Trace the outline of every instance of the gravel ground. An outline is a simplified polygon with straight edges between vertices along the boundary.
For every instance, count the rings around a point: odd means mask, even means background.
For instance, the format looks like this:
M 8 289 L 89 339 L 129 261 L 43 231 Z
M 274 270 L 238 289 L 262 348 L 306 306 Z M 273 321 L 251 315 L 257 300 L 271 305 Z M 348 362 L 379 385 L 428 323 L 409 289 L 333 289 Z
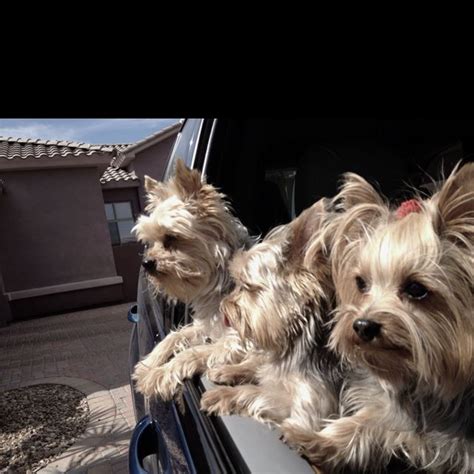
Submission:
M 71 446 L 79 435 L 84 432 L 89 418 L 89 409 L 85 395 L 74 388 L 65 385 L 51 384 L 41 384 L 8 391 L 0 393 L 0 472 L 24 473 L 33 472 L 48 464 Z

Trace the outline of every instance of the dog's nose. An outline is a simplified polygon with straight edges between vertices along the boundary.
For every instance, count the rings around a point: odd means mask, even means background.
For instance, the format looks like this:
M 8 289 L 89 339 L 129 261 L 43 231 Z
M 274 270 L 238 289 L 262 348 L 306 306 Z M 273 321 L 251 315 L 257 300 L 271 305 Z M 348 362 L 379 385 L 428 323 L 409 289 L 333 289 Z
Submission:
M 155 271 L 156 269 L 156 260 L 152 259 L 147 259 L 143 261 L 142 260 L 142 265 L 145 270 L 149 272 Z
M 370 342 L 377 336 L 380 334 L 381 324 L 371 320 L 365 319 L 358 319 L 354 321 L 353 326 L 354 331 L 356 332 L 359 338 L 366 342 Z

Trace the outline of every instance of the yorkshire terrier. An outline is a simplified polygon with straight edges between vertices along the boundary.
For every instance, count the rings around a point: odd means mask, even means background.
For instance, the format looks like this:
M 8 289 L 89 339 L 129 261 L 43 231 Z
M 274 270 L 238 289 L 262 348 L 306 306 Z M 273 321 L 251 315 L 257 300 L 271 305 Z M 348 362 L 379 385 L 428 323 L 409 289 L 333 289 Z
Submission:
M 341 405 L 345 416 L 330 422 L 318 433 L 304 432 L 290 420 L 284 427 L 284 432 L 312 462 L 331 473 L 347 465 L 359 472 L 383 470 L 392 456 L 397 456 L 415 468 L 433 472 L 472 473 L 474 468 L 474 162 L 456 168 L 431 198 L 417 198 L 404 203 L 393 211 L 375 190 L 360 177 L 349 173 L 340 195 L 345 210 L 335 231 L 331 257 L 338 304 L 329 344 L 343 359 L 367 372 L 365 376 L 354 377 L 343 392 Z
M 289 224 L 276 228 L 261 242 L 245 252 L 239 252 L 231 262 L 230 271 L 235 283 L 233 291 L 221 301 L 221 311 L 244 340 L 249 340 L 266 354 L 266 359 L 260 358 L 253 369 L 257 383 L 237 386 L 224 386 L 208 390 L 201 399 L 201 408 L 208 413 L 220 415 L 237 414 L 252 417 L 262 422 L 277 426 L 288 419 L 303 431 L 315 432 L 321 430 L 321 419 L 337 414 L 338 404 L 337 396 L 343 379 L 341 365 L 337 359 L 326 347 L 328 332 L 326 325 L 333 302 L 333 288 L 325 243 L 324 230 L 326 223 L 332 216 L 331 201 L 323 198 Z M 231 372 L 238 379 L 237 366 L 225 366 L 214 371 Z M 249 360 L 244 370 L 249 370 Z
M 149 214 L 140 216 L 133 230 L 145 247 L 143 264 L 152 287 L 170 300 L 185 302 L 192 310 L 193 322 L 169 334 L 153 350 L 149 355 L 136 365 L 133 376 L 138 391 L 147 396 L 159 395 L 162 399 L 167 400 L 175 396 L 183 380 L 203 371 L 217 363 L 221 364 L 241 361 L 246 352 L 235 330 L 228 327 L 219 310 L 219 302 L 232 286 L 227 266 L 233 254 L 239 249 L 248 247 L 252 241 L 245 227 L 231 212 L 228 204 L 223 195 L 213 186 L 205 182 L 198 170 L 190 170 L 178 160 L 174 177 L 164 183 L 145 177 L 145 187 L 148 203 L 146 210 Z

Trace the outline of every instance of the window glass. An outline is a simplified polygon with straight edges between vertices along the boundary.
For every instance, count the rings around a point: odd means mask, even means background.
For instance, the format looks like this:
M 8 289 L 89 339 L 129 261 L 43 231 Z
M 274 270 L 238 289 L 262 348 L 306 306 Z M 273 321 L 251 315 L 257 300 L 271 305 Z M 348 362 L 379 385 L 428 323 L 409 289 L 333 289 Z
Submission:
M 120 238 L 121 243 L 133 241 L 135 240 L 133 234 L 132 236 L 131 229 L 133 228 L 134 224 L 133 220 L 126 220 L 122 221 L 117 221 Z
M 113 211 L 113 206 L 114 205 L 106 203 L 108 204 L 105 204 L 105 208 L 106 212 L 107 220 L 111 220 L 115 219 L 114 210 Z
M 120 238 L 117 223 L 115 222 L 109 222 L 108 224 L 111 240 L 113 245 L 117 245 L 120 244 Z
M 125 202 L 121 203 L 114 203 L 115 214 L 117 219 L 132 219 L 132 211 L 131 206 L 129 202 Z
M 135 241 L 135 238 L 131 232 L 134 225 L 134 220 L 132 210 L 131 202 L 119 202 L 115 203 L 106 203 L 105 208 L 109 231 L 112 245 L 118 245 L 129 242 Z

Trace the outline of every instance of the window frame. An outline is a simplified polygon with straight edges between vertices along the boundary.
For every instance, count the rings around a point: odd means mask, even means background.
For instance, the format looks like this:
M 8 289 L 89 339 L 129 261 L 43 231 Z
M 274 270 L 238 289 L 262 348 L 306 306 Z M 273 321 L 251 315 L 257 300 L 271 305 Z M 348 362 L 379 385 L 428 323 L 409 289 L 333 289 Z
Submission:
M 104 208 L 106 216 L 106 220 L 112 246 L 119 246 L 126 245 L 132 243 L 137 242 L 130 231 L 130 240 L 122 241 L 118 224 L 119 222 L 123 222 L 132 221 L 132 228 L 135 223 L 135 219 L 133 209 L 133 202 L 130 200 L 127 201 L 113 201 L 104 203 Z M 124 218 L 117 218 L 117 214 L 115 208 L 115 204 L 128 204 L 130 208 L 130 217 Z M 110 231 L 110 224 L 112 223 L 117 224 L 117 231 L 119 239 L 118 243 L 114 242 L 112 234 Z M 107 211 L 107 205 L 111 205 L 114 216 L 114 219 L 109 219 Z

